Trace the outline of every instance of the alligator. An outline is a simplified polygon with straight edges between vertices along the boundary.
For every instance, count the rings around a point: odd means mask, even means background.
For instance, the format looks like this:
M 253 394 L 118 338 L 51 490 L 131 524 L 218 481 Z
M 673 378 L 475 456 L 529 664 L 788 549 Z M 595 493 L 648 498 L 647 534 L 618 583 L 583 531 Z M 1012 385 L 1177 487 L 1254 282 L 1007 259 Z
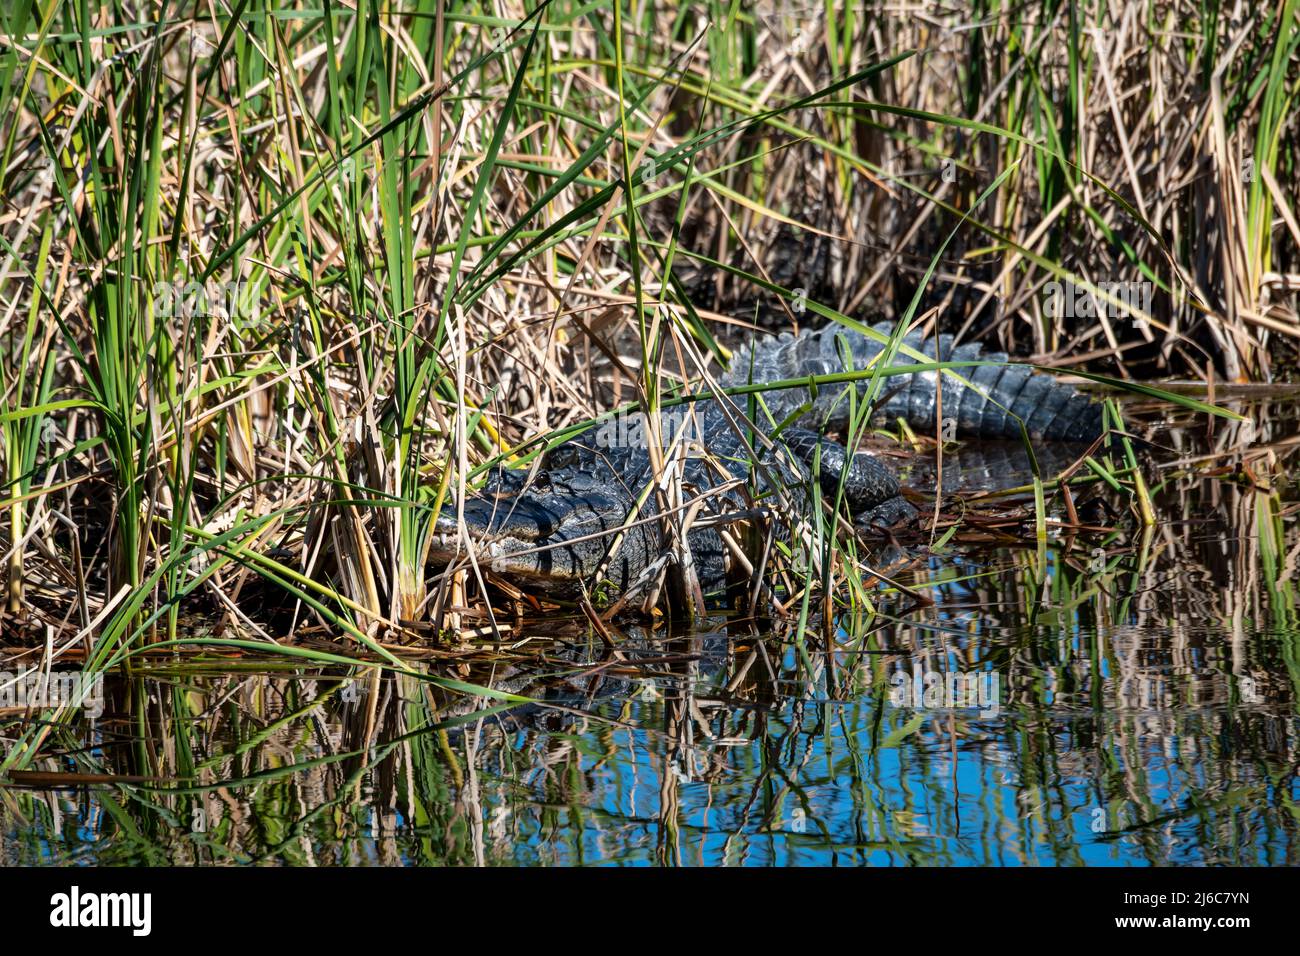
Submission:
M 834 325 L 771 337 L 740 348 L 708 397 L 659 411 L 662 442 L 667 446 L 679 432 L 688 432 L 695 452 L 677 457 L 682 496 L 674 500 L 653 491 L 655 474 L 644 417 L 591 430 L 553 449 L 531 470 L 497 467 L 480 490 L 444 507 L 435 521 L 430 558 L 439 565 L 472 555 L 480 565 L 511 582 L 558 592 L 594 591 L 598 587 L 627 595 L 652 586 L 664 562 L 689 560 L 705 594 L 721 585 L 738 548 L 723 537 L 728 516 L 780 515 L 786 525 L 818 493 L 843 502 L 859 530 L 880 532 L 915 515 L 892 468 L 875 454 L 849 450 L 829 435 L 846 431 L 867 394 L 872 375 L 818 385 L 809 378 L 881 366 L 882 356 L 895 368 L 920 362 L 985 363 L 889 375 L 875 391 L 880 397 L 868 415 L 873 425 L 903 421 L 916 430 L 941 431 L 943 439 L 1022 439 L 1047 443 L 1087 443 L 1102 434 L 1102 407 L 1070 385 L 972 343 L 956 345 L 947 333 L 926 341 L 915 329 L 890 346 L 893 325 L 885 321 L 867 329 Z M 674 542 L 674 523 L 662 520 L 661 505 L 678 500 L 677 514 L 692 514 L 686 535 L 688 554 Z M 768 390 L 741 389 L 792 380 L 808 383 Z

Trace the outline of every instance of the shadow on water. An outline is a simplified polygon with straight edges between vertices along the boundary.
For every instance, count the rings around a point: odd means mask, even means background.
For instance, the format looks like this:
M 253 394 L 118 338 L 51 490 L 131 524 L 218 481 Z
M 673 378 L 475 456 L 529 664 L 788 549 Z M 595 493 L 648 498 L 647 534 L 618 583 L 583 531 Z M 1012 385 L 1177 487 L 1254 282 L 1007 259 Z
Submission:
M 1295 568 L 1300 549 L 1292 474 L 1297 437 L 1252 423 L 1293 421 L 1295 415 L 1251 407 L 1250 420 L 1214 432 L 1158 425 L 1137 433 L 1155 448 L 1150 477 L 1161 523 L 1146 532 L 1129 520 L 1079 541 L 1055 534 L 1044 549 L 1022 546 L 1004 524 L 981 540 L 922 552 L 892 577 L 935 602 L 839 620 L 828 645 L 822 631 L 727 620 L 689 636 L 632 628 L 612 647 L 575 622 L 550 622 L 550 635 L 438 671 L 533 699 L 527 706 L 465 697 L 410 678 L 351 679 L 346 671 L 286 670 L 244 658 L 152 663 L 104 685 L 98 719 L 59 730 L 36 767 L 0 786 L 0 863 L 537 864 L 940 864 L 1046 865 L 1282 864 L 1299 862 L 1297 696 L 1300 684 Z M 0 732 L 7 747 L 28 715 L 0 708 Z M 1005 488 L 1017 473 L 1013 463 L 991 465 Z M 949 475 L 976 474 L 953 455 Z

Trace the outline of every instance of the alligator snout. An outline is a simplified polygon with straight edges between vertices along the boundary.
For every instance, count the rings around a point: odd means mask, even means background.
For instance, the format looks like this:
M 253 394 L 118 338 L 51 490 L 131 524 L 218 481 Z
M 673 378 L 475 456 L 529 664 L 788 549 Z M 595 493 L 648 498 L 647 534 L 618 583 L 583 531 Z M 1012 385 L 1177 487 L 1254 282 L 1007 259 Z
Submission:
M 531 541 L 547 537 L 557 530 L 563 517 L 530 497 L 488 496 L 466 498 L 462 512 L 466 530 L 471 541 L 479 541 L 493 538 L 510 537 L 525 541 Z M 455 535 L 458 531 L 460 518 L 454 505 L 443 507 L 435 525 L 436 534 Z
M 626 499 L 595 487 L 576 488 L 573 482 L 554 482 L 545 474 L 528 489 L 467 497 L 459 514 L 454 504 L 445 505 L 435 522 L 430 559 L 441 565 L 468 554 L 498 574 L 572 581 L 586 578 L 598 572 L 612 537 L 626 517 Z

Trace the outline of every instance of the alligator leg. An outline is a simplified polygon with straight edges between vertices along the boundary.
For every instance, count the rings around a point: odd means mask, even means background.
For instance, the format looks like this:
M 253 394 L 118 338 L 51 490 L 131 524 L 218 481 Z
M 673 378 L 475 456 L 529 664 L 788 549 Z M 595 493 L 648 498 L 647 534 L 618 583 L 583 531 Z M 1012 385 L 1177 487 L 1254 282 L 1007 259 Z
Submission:
M 901 495 L 896 495 L 864 511 L 854 515 L 855 526 L 861 531 L 876 531 L 889 528 L 901 521 L 913 518 L 918 514 L 917 508 Z
M 843 477 L 844 498 L 859 525 L 891 525 L 904 518 L 915 514 L 915 509 L 899 495 L 899 482 L 890 467 L 872 454 L 860 452 L 850 456 L 843 445 L 809 430 L 790 427 L 780 435 L 786 446 L 811 470 L 816 462 L 821 490 L 832 501 Z

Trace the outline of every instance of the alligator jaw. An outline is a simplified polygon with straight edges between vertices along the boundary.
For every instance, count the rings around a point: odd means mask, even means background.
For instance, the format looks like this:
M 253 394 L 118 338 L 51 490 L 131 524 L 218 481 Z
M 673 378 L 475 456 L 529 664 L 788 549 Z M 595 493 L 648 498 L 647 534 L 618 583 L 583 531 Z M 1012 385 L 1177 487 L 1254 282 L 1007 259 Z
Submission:
M 486 498 L 466 499 L 463 515 L 463 530 L 455 506 L 445 507 L 435 521 L 430 550 L 430 560 L 437 566 L 470 557 L 483 568 L 504 575 L 527 577 L 547 577 L 544 567 L 543 551 L 534 550 L 545 543 L 544 526 L 522 516 L 517 519 L 512 515 L 509 501 Z
M 434 523 L 429 559 L 439 566 L 470 555 L 485 568 L 510 579 L 531 580 L 549 587 L 558 587 L 591 579 L 601 567 L 609 542 L 607 535 L 622 524 L 629 506 L 621 497 L 601 490 L 550 489 L 492 496 L 467 497 L 463 507 L 463 530 L 455 506 L 445 506 Z

